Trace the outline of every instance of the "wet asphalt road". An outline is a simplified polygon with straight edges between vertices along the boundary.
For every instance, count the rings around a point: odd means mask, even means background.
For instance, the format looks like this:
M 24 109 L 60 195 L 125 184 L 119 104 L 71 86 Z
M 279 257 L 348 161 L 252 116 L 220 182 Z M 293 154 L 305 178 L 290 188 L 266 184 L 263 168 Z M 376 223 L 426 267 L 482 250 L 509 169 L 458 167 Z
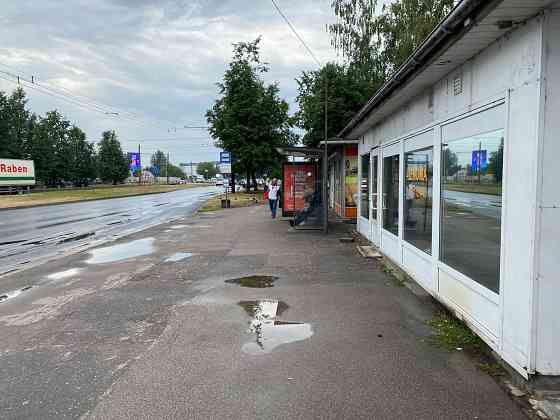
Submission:
M 284 220 L 272 220 L 264 206 L 193 215 L 143 230 L 116 241 L 5 276 L 2 284 L 14 292 L 16 285 L 30 284 L 34 286 L 0 304 L 0 417 L 4 419 L 318 419 L 444 420 L 453 419 L 524 420 L 524 414 L 491 377 L 482 372 L 463 352 L 447 352 L 429 343 L 430 332 L 427 323 L 436 309 L 427 294 L 412 294 L 406 287 L 397 287 L 391 277 L 382 272 L 377 262 L 360 258 L 353 245 L 338 241 L 350 227 L 342 224 L 326 236 L 319 232 L 291 230 Z M 263 288 L 251 286 L 254 275 L 267 276 Z
M 30 266 L 47 258 L 67 253 L 77 248 L 84 249 L 159 224 L 192 214 L 203 201 L 219 191 L 214 187 L 200 187 L 167 193 L 87 202 L 0 211 L 0 275 Z

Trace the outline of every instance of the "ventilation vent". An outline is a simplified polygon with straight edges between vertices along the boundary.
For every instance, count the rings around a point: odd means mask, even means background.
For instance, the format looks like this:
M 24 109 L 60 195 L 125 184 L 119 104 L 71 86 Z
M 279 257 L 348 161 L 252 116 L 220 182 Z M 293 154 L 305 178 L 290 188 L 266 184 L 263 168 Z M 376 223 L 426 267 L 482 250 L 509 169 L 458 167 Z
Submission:
M 453 90 L 454 96 L 458 96 L 458 95 L 462 94 L 463 90 L 463 79 L 462 75 L 457 75 L 453 80 Z

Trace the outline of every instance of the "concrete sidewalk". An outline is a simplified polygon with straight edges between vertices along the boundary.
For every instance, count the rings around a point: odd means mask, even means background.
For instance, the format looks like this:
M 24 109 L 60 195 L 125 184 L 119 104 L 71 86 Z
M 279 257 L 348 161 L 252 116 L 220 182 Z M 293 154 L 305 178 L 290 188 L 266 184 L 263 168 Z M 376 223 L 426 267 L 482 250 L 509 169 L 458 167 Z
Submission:
M 434 307 L 428 298 L 424 301 L 405 288 L 400 288 L 370 260 L 363 259 L 356 252 L 355 245 L 340 243 L 336 233 L 326 236 L 318 232 L 298 232 L 291 230 L 286 222 L 272 221 L 263 206 L 225 211 L 199 217 L 198 228 L 179 229 L 155 235 L 158 241 L 167 241 L 194 254 L 192 258 L 171 264 L 160 265 L 143 273 L 140 281 L 123 286 L 121 294 L 134 287 L 155 287 L 182 279 L 175 287 L 189 289 L 189 294 L 179 291 L 165 328 L 154 342 L 135 358 L 129 360 L 86 417 L 93 419 L 211 419 L 524 419 L 524 414 L 491 377 L 483 373 L 463 353 L 448 353 L 427 343 L 430 331 L 426 324 L 433 314 Z M 251 288 L 224 281 L 252 275 L 278 276 L 273 288 Z

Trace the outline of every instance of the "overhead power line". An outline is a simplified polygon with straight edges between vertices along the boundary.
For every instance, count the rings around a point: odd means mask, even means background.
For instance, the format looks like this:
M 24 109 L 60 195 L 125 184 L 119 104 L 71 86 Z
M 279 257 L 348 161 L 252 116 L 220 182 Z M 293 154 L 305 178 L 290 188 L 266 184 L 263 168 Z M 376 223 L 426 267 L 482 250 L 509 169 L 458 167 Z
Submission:
M 110 105 L 108 105 L 82 94 L 77 94 L 65 88 L 57 86 L 55 87 L 48 83 L 39 83 L 35 76 L 27 77 L 21 76 L 19 70 L 0 62 L 1 66 L 18 72 L 16 73 L 0 70 L 1 78 L 12 83 L 25 86 L 25 87 L 58 99 L 70 104 L 86 110 L 96 112 L 108 116 L 117 116 L 121 119 L 144 125 L 157 125 L 162 128 L 175 124 L 174 122 L 145 116 Z M 194 128 L 208 128 L 206 127 L 191 127 Z M 192 128 L 188 126 L 183 126 L 186 128 Z
M 304 40 L 300 35 L 294 26 L 280 8 L 277 4 L 275 0 L 271 0 L 274 6 L 280 15 L 287 24 L 291 30 L 310 55 L 320 68 L 322 65 L 313 52 Z

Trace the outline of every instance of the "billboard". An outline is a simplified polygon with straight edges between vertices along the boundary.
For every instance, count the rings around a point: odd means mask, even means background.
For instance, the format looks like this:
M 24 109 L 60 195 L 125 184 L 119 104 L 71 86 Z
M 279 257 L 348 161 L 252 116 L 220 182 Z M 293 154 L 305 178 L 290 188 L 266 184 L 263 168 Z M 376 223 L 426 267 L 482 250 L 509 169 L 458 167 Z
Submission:
M 127 155 L 129 163 L 129 168 L 133 175 L 136 171 L 137 171 L 141 169 L 141 157 L 139 153 L 137 152 L 128 152 Z
M 34 162 L 31 160 L 3 159 L 0 158 L 0 186 L 31 185 L 35 185 L 35 179 Z
M 282 212 L 283 216 L 291 216 L 296 212 L 304 209 L 305 201 L 305 197 L 309 194 L 314 194 L 316 191 L 317 172 L 315 164 L 309 163 L 301 163 L 284 163 L 283 167 L 282 204 Z
M 479 170 L 482 172 L 486 171 L 488 166 L 487 155 L 487 150 L 477 150 L 473 151 L 472 150 L 471 169 L 472 173 L 475 174 L 479 172 Z M 480 163 L 480 169 L 479 166 L 479 161 Z

